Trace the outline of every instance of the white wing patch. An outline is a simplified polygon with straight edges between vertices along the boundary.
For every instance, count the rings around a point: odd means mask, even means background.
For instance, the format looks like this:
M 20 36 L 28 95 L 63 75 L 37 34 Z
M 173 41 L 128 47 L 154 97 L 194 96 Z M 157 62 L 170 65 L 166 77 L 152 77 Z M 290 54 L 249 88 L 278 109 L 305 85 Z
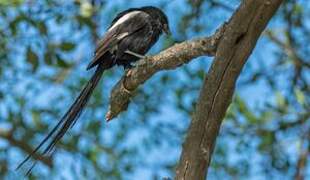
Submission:
M 108 31 L 112 30 L 112 29 L 121 24 L 127 20 L 140 13 L 142 12 L 140 11 L 133 11 L 123 16 L 115 22 L 113 26 L 111 28 L 110 27 Z
M 116 38 L 119 40 L 123 39 L 125 37 L 130 33 L 126 32 L 121 34 Z

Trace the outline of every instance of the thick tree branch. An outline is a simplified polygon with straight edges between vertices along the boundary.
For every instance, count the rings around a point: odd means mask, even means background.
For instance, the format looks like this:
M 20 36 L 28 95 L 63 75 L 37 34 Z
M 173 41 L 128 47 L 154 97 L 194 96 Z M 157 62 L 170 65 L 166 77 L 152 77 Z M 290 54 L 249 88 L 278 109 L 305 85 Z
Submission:
M 12 131 L 8 131 L 1 129 L 0 130 L 0 138 L 6 139 L 10 144 L 19 148 L 24 151 L 28 154 L 32 153 L 33 151 L 32 147 L 30 146 L 25 142 L 18 140 L 13 137 L 13 133 Z M 53 166 L 52 159 L 51 157 L 46 157 L 40 155 L 40 154 L 36 154 L 32 157 L 36 160 L 40 161 L 46 165 L 50 167 L 52 167 Z
M 222 27 L 217 30 L 215 34 L 210 37 L 202 38 L 190 41 L 186 41 L 175 45 L 171 47 L 157 55 L 141 60 L 141 63 L 126 73 L 126 74 L 114 87 L 111 93 L 109 110 L 106 116 L 106 120 L 110 120 L 117 116 L 119 113 L 127 109 L 130 99 L 133 95 L 133 91 L 141 84 L 150 78 L 157 72 L 164 70 L 174 69 L 184 64 L 189 62 L 193 59 L 200 56 L 213 56 L 216 51 L 217 45 L 224 32 L 225 26 L 224 24 Z
M 188 134 L 184 144 L 180 161 L 177 167 L 176 175 L 175 179 L 182 180 L 199 180 L 205 179 L 213 151 L 216 138 L 219 132 L 220 126 L 229 105 L 231 101 L 235 86 L 236 81 L 245 63 L 253 50 L 260 35 L 265 28 L 270 19 L 274 14 L 283 0 L 247 0 L 242 2 L 238 9 L 234 14 L 227 25 L 225 32 L 219 43 L 217 50 L 215 59 L 204 82 L 192 119 Z

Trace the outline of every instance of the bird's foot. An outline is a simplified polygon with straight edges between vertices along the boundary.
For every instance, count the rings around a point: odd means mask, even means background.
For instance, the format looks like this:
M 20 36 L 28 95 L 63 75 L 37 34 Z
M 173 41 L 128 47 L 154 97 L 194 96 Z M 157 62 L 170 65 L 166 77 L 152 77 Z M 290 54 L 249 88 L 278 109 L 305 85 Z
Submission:
M 146 64 L 147 64 L 147 60 L 145 60 L 149 57 L 147 56 L 145 56 L 144 60 L 140 60 L 133 63 L 133 64 L 134 67 L 138 66 L 142 66 Z

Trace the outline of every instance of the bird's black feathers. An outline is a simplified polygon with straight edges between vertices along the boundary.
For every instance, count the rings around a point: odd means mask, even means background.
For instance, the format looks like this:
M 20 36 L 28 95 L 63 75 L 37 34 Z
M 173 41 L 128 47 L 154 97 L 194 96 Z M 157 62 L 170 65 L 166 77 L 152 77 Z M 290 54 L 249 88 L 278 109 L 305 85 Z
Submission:
M 115 55 L 116 55 L 115 59 L 120 59 L 121 53 L 124 53 L 114 47 L 119 46 L 123 46 L 121 47 L 127 46 L 129 45 L 124 43 L 124 40 L 128 39 L 132 39 L 132 37 L 135 37 L 134 33 L 138 33 L 143 29 L 150 29 L 148 28 L 150 25 L 148 19 L 149 19 L 149 15 L 143 12 L 134 15 L 133 17 L 113 28 L 110 28 L 102 40 L 100 40 L 95 52 L 95 56 L 92 62 L 88 65 L 87 69 L 90 69 L 96 65 L 100 60 L 103 55 L 109 51 L 110 54 Z M 135 42 L 130 42 L 133 43 Z
M 118 14 L 112 22 L 110 27 L 104 37 L 99 42 L 95 51 L 94 58 L 86 69 L 90 69 L 97 66 L 96 71 L 69 109 L 56 125 L 33 151 L 33 152 L 26 157 L 18 166 L 17 169 L 21 167 L 41 149 L 45 143 L 49 141 L 49 143 L 45 148 L 41 154 L 42 156 L 50 155 L 57 142 L 62 138 L 69 128 L 71 128 L 76 122 L 90 98 L 91 95 L 96 86 L 99 82 L 104 70 L 108 69 L 116 65 L 123 65 L 125 68 L 130 67 L 131 62 L 137 61 L 140 58 L 126 52 L 130 51 L 136 54 L 143 55 L 152 47 L 159 37 L 162 32 L 168 32 L 169 30 L 168 21 L 166 15 L 159 9 L 155 7 L 147 6 L 145 7 L 129 9 Z M 30 172 L 33 166 L 32 166 L 28 172 Z
M 92 62 L 88 65 L 87 69 L 91 69 L 93 67 L 97 65 L 101 57 L 107 53 L 114 59 L 113 63 L 126 67 L 130 66 L 130 63 L 139 59 L 134 56 L 125 53 L 126 49 L 131 51 L 142 55 L 146 53 L 154 44 L 158 39 L 160 35 L 163 31 L 169 31 L 168 21 L 166 15 L 162 11 L 157 8 L 149 6 L 140 8 L 132 8 L 122 12 L 118 14 L 112 22 L 110 27 L 104 37 L 99 42 L 95 52 L 95 56 Z M 127 14 L 126 20 L 119 24 Z

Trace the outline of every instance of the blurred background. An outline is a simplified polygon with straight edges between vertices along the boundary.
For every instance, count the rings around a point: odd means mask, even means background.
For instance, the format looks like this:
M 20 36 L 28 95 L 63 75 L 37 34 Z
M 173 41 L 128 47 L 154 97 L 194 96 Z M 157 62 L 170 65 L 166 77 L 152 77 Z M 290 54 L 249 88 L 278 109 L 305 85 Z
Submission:
M 173 37 L 163 36 L 148 54 L 155 54 L 177 42 L 210 35 L 226 20 L 230 17 L 239 4 L 240 0 L 160 0 L 156 1 L 140 0 L 49 0 L 45 1 L 25 0 L 0 0 L 0 175 L 1 179 L 22 179 L 23 171 L 19 172 L 14 171 L 17 165 L 42 139 L 66 111 L 93 72 L 84 70 L 92 57 L 96 43 L 117 13 L 128 8 L 150 5 L 159 7 L 168 14 Z M 261 37 L 238 82 L 234 98 L 222 126 L 217 142 L 208 175 L 208 179 L 296 179 L 302 177 L 310 179 L 310 70 L 310 3 L 306 0 L 286 0 Z M 175 167 L 180 155 L 183 141 L 204 76 L 212 62 L 212 58 L 201 57 L 173 71 L 165 71 L 157 74 L 138 90 L 128 110 L 107 124 L 104 117 L 107 109 L 110 90 L 123 74 L 123 68 L 116 67 L 106 73 L 93 95 L 87 108 L 79 120 L 58 145 L 53 157 L 36 157 L 39 161 L 29 179 L 160 179 L 174 176 Z

